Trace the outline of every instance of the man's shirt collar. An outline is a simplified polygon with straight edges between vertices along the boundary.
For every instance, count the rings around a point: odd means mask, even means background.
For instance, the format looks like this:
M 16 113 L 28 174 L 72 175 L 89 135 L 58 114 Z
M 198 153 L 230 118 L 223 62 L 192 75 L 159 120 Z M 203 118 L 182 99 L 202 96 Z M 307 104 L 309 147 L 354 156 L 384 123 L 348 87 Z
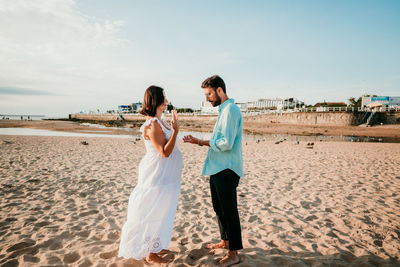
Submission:
M 226 100 L 226 101 L 219 105 L 218 110 L 220 113 L 222 109 L 227 105 L 229 104 L 227 103 L 234 103 L 234 99 L 230 98 Z

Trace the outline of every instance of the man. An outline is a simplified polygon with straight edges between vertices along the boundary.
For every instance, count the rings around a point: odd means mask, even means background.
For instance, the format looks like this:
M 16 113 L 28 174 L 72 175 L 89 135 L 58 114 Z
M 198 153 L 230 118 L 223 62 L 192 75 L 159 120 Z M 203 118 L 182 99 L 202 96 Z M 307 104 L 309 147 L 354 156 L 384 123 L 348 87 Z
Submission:
M 201 140 L 190 135 L 183 137 L 184 142 L 195 144 L 202 146 L 209 146 L 208 154 L 204 166 L 202 175 L 210 175 L 210 185 L 213 207 L 217 215 L 219 227 L 221 235 L 221 242 L 217 244 L 208 244 L 207 248 L 211 249 L 222 248 L 229 249 L 228 253 L 218 264 L 224 267 L 233 265 L 239 263 L 240 259 L 237 251 L 243 248 L 242 244 L 240 223 L 237 205 L 237 198 L 236 189 L 240 179 L 243 175 L 242 142 L 242 119 L 240 110 L 235 104 L 233 99 L 229 99 L 226 93 L 225 83 L 221 77 L 216 75 L 207 79 L 202 83 L 202 87 L 207 100 L 214 106 L 219 106 L 219 114 L 210 140 Z

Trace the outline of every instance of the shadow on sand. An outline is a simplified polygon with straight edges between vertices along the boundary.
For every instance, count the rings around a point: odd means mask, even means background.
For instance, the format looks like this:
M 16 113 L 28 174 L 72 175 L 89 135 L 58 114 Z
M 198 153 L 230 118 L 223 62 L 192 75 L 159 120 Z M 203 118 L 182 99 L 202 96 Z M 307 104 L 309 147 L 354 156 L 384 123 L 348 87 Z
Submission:
M 356 256 L 350 252 L 337 249 L 340 252 L 330 255 L 324 255 L 320 253 L 307 251 L 303 252 L 285 252 L 275 248 L 268 250 L 257 248 L 249 248 L 241 250 L 240 255 L 241 262 L 235 266 L 239 267 L 250 266 L 280 266 L 363 266 L 400 266 L 400 262 L 398 258 L 393 258 L 385 259 L 372 254 L 360 256 Z M 215 255 L 203 247 L 199 249 L 195 249 L 185 252 L 185 256 L 176 258 L 169 266 L 217 266 L 217 263 L 226 252 L 221 249 L 217 250 Z

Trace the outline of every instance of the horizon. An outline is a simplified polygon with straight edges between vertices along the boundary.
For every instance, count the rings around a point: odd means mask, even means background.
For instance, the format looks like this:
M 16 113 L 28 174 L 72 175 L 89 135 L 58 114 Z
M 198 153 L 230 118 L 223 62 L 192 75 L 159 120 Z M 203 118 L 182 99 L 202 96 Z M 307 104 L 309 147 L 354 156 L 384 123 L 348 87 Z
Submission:
M 154 83 L 165 89 L 168 100 L 176 107 L 198 109 L 205 100 L 200 85 L 204 79 L 218 73 L 226 83 L 228 96 L 239 102 L 255 101 L 261 98 L 296 98 L 308 105 L 323 101 L 348 103 L 348 98 L 371 94 L 386 96 L 398 96 L 400 91 L 400 33 L 400 1 L 344 1 L 324 2 L 312 0 L 299 2 L 289 1 L 268 1 L 232 2 L 225 0 L 216 2 L 153 1 L 57 0 L 35 1 L 22 0 L 0 2 L 0 58 L 3 63 L 0 67 L 0 114 L 42 114 L 48 116 L 65 116 L 85 110 L 105 110 L 117 109 L 118 105 L 141 102 L 146 88 Z

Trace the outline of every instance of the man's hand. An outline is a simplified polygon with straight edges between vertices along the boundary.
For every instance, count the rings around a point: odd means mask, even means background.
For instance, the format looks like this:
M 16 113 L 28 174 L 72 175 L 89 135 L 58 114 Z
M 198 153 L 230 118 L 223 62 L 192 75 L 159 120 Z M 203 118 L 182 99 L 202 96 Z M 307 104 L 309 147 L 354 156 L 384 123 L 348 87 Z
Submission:
M 199 139 L 194 137 L 191 135 L 186 135 L 188 136 L 184 136 L 183 139 L 184 142 L 187 143 L 197 144 L 200 145 L 200 141 Z

